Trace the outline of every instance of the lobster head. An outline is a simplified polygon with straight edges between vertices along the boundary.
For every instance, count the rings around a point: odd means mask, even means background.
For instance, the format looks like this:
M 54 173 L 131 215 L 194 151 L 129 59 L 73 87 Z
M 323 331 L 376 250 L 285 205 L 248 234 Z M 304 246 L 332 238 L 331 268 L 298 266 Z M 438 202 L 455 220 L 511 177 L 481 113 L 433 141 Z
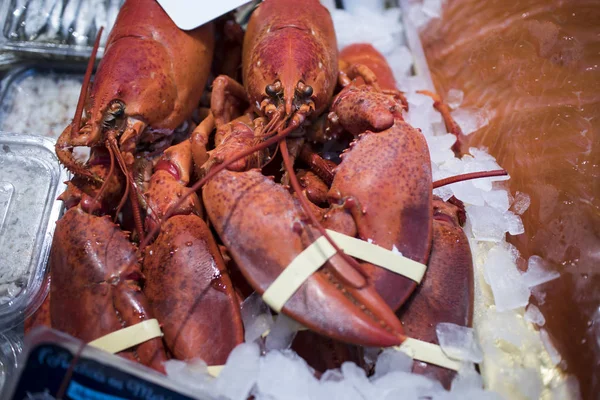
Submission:
M 271 121 L 275 116 L 282 119 L 296 116 L 302 120 L 310 116 L 322 113 L 328 105 L 336 85 L 338 72 L 337 43 L 330 14 L 317 0 L 303 2 L 300 8 L 294 0 L 273 1 L 265 0 L 253 14 L 249 22 L 243 46 L 243 73 L 245 88 L 251 104 L 259 114 L 268 117 Z

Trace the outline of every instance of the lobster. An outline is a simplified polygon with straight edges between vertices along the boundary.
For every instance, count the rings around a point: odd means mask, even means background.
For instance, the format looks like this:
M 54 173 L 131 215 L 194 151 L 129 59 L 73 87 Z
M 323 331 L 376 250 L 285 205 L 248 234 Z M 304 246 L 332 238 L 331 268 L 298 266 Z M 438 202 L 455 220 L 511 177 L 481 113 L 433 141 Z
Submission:
M 336 38 L 328 11 L 316 0 L 307 2 L 305 7 L 293 16 L 286 12 L 290 1 L 264 1 L 251 17 L 244 41 L 243 64 L 245 88 L 227 76 L 218 77 L 213 84 L 211 111 L 218 134 L 216 150 L 206 153 L 208 166 L 203 178 L 193 186 L 192 191 L 205 184 L 202 193 L 208 217 L 245 277 L 257 292 L 262 294 L 285 267 L 307 246 L 325 232 L 302 196 L 293 197 L 285 188 L 266 177 L 258 170 L 270 156 L 265 150 L 272 144 L 279 143 L 291 183 L 299 193 L 299 183 L 295 179 L 285 137 L 311 118 L 327 109 L 338 79 Z M 333 338 L 352 343 L 375 346 L 389 346 L 400 343 L 402 327 L 392 311 L 367 282 L 355 261 L 342 253 L 335 256 L 300 288 L 284 306 L 283 311 L 308 327 Z M 238 118 L 231 111 L 231 102 L 224 98 L 229 94 L 248 102 L 259 117 L 253 120 L 243 115 Z M 287 246 L 273 245 L 284 240 Z M 308 216 L 313 224 L 305 223 Z
M 75 175 L 84 177 L 98 184 L 102 183 L 102 179 L 76 160 L 73 156 L 73 148 L 79 146 L 93 147 L 98 146 L 110 147 L 128 181 L 128 191 L 134 211 L 137 235 L 143 238 L 143 231 L 138 203 L 141 196 L 132 178 L 132 167 L 136 146 L 149 142 L 156 150 L 167 148 L 176 129 L 189 120 L 201 97 L 207 82 L 214 51 L 214 38 L 213 25 L 209 23 L 191 31 L 182 31 L 174 23 L 155 0 L 127 0 L 122 7 L 108 39 L 103 59 L 98 66 L 93 83 L 89 88 L 97 44 L 88 66 L 74 120 L 63 132 L 56 143 L 56 154 L 65 167 Z M 82 121 L 82 113 L 85 108 L 85 116 Z
M 164 194 L 180 195 L 189 181 L 191 156 L 181 156 L 183 144 L 170 148 L 156 164 L 148 183 L 137 172 L 154 163 L 146 158 L 170 145 L 179 127 L 188 120 L 198 104 L 207 80 L 213 52 L 213 26 L 209 24 L 188 32 L 180 31 L 155 1 L 128 0 L 121 9 L 89 93 L 91 75 L 100 37 L 99 33 L 87 70 L 74 121 L 57 140 L 56 153 L 60 160 L 74 175 L 61 199 L 68 210 L 57 223 L 50 257 L 51 279 L 50 295 L 40 310 L 38 322 L 50 325 L 85 341 L 90 341 L 130 325 L 156 317 L 163 325 L 166 340 L 156 338 L 120 353 L 160 371 L 169 354 L 184 359 L 200 356 L 211 362 L 223 363 L 231 349 L 243 339 L 239 307 L 216 244 L 203 220 L 199 199 L 190 198 L 167 223 L 154 243 L 146 249 L 140 203 L 146 210 L 146 228 L 152 229 L 154 221 L 164 208 L 170 205 Z M 142 243 L 138 249 L 124 230 L 128 194 L 136 232 Z M 90 146 L 92 156 L 84 165 L 73 158 L 72 149 L 76 146 Z M 184 246 L 189 260 L 171 256 L 172 245 Z M 209 317 L 211 307 L 220 311 L 223 322 Z M 142 158 L 137 155 L 141 145 L 151 148 Z M 222 346 L 207 345 L 216 333 Z M 148 188 L 143 194 L 135 182 Z M 121 227 L 115 223 L 122 214 Z M 80 127 L 83 108 L 86 114 Z M 147 280 L 142 268 L 149 273 Z

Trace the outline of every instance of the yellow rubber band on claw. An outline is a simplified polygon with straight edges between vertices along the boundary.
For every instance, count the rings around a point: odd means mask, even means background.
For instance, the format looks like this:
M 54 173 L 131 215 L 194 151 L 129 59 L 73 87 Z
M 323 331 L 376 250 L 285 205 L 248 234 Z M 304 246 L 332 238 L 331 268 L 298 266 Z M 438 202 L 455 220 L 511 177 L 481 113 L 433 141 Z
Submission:
M 286 303 L 307 279 L 335 254 L 335 250 L 325 237 L 321 236 L 294 259 L 272 283 L 262 296 L 264 301 L 275 311 L 279 313 Z M 407 277 L 415 282 L 420 283 L 426 271 L 426 266 L 380 246 L 333 231 L 327 229 L 327 232 L 336 244 L 347 254 Z
M 208 374 L 216 378 L 217 377 L 218 377 L 225 365 L 217 365 L 213 366 L 208 366 L 207 368 Z
M 461 365 L 461 363 L 450 358 L 442 351 L 441 347 L 435 344 L 426 342 L 411 338 L 408 338 L 399 346 L 394 347 L 395 350 L 403 352 L 412 358 L 416 360 L 439 366 L 456 371 L 458 371 Z
M 88 343 L 88 345 L 108 352 L 114 354 L 143 343 L 149 340 L 159 337 L 163 335 L 157 319 L 150 319 L 128 327 L 119 330 L 106 335 L 93 341 Z
M 266 304 L 270 306 L 275 312 L 280 313 L 285 304 L 306 280 L 315 272 L 330 258 L 334 255 L 336 251 L 326 239 L 322 236 L 314 242 L 296 257 L 271 284 L 268 289 L 264 292 L 262 297 Z
M 330 230 L 326 231 L 337 245 L 347 254 L 381 267 L 395 273 L 406 277 L 418 283 L 421 282 L 426 271 L 426 265 L 420 263 L 405 257 L 400 254 L 389 250 L 371 243 Z

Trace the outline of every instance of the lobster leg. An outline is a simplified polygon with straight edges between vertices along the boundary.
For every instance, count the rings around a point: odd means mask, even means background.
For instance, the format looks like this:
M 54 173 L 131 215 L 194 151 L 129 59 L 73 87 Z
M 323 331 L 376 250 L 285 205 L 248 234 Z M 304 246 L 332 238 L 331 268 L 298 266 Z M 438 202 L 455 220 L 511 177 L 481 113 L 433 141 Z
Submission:
M 463 138 L 463 134 L 462 130 L 458 124 L 454 119 L 451 114 L 449 106 L 444 102 L 442 100 L 438 94 L 425 90 L 416 92 L 430 97 L 434 100 L 434 108 L 441 114 L 444 121 L 445 125 L 447 131 L 455 136 L 457 140 L 453 146 L 452 149 L 456 155 L 460 157 L 464 154 L 461 149 L 461 141 Z
M 433 245 L 426 275 L 412 297 L 402 308 L 398 313 L 410 337 L 437 344 L 436 325 L 441 322 L 448 322 L 463 326 L 471 326 L 473 310 L 473 272 L 472 257 L 468 241 L 459 223 L 458 208 L 437 198 L 434 202 Z M 447 369 L 424 363 L 414 363 L 413 371 L 419 373 L 436 377 L 448 389 L 455 372 Z
M 219 75 L 213 82 L 213 87 L 211 97 L 211 110 L 214 116 L 216 126 L 219 127 L 231 121 L 239 116 L 239 110 L 243 108 L 242 105 L 247 103 L 247 98 L 245 90 L 243 86 L 232 78 L 224 75 Z
M 207 225 L 200 217 L 200 201 L 193 192 L 182 205 L 173 211 L 172 216 L 162 225 L 160 234 L 154 243 L 147 248 L 144 263 L 144 271 L 147 277 L 144 291 L 149 300 L 151 308 L 163 326 L 167 347 L 176 358 L 184 360 L 199 357 L 210 365 L 224 364 L 231 350 L 243 340 L 243 329 L 238 299 L 234 290 L 219 249 Z M 153 210 L 146 219 L 146 226 L 152 230 L 171 206 L 181 198 L 188 182 L 192 166 L 191 141 L 185 141 L 168 149 L 156 165 L 146 197 Z

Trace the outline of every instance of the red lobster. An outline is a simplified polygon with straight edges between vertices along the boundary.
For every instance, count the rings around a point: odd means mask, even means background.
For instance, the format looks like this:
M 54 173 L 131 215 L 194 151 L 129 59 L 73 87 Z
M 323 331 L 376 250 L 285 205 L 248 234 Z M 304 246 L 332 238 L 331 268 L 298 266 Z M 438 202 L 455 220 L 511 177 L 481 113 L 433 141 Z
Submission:
M 74 175 L 85 177 L 99 184 L 103 180 L 73 158 L 73 147 L 82 146 L 92 147 L 101 146 L 109 148 L 129 182 L 127 189 L 134 209 L 137 234 L 142 238 L 143 232 L 138 204 L 140 197 L 132 175 L 132 168 L 136 147 L 141 143 L 150 143 L 157 151 L 168 146 L 174 131 L 189 119 L 198 105 L 207 81 L 213 56 L 214 44 L 213 27 L 210 23 L 191 31 L 183 31 L 178 28 L 155 0 L 127 0 L 121 9 L 108 39 L 104 56 L 98 67 L 93 83 L 88 94 L 88 88 L 95 56 L 95 51 L 89 64 L 73 123 L 65 130 L 56 143 L 56 152 L 59 159 Z M 85 118 L 81 118 L 85 109 Z
M 138 236 L 142 239 L 144 231 L 138 202 L 147 208 L 146 227 L 153 228 L 152 223 L 174 200 L 167 197 L 180 195 L 189 181 L 191 158 L 181 155 L 180 147 L 171 147 L 156 165 L 146 193 L 139 194 L 132 175 L 135 147 L 147 141 L 159 151 L 170 143 L 173 131 L 190 117 L 203 92 L 212 59 L 213 33 L 210 24 L 189 32 L 180 31 L 155 1 L 128 0 L 122 8 L 109 39 L 104 58 L 100 64 L 88 99 L 85 91 L 89 83 L 100 34 L 86 73 L 75 119 L 57 142 L 56 151 L 59 158 L 75 175 L 62 199 L 69 210 L 57 223 L 50 259 L 51 277 L 51 294 L 37 315 L 50 317 L 45 323 L 85 341 L 90 341 L 135 323 L 157 317 L 163 326 L 166 348 L 171 355 L 182 359 L 201 357 L 210 363 L 224 363 L 231 349 L 243 339 L 239 307 L 220 254 L 206 224 L 197 216 L 201 214 L 199 199 L 188 198 L 186 206 L 178 208 L 179 215 L 170 219 L 143 259 L 144 274 L 139 253 L 127 234 L 110 219 L 118 217 L 129 192 Z M 167 356 L 162 339 L 151 339 L 121 354 L 159 370 Z M 93 155 L 85 165 L 72 159 L 73 146 L 91 146 Z M 87 112 L 83 127 L 79 127 L 84 104 Z M 115 170 L 115 159 L 123 173 L 125 182 Z M 177 253 L 173 246 L 186 250 Z M 214 347 L 213 340 L 222 344 Z

